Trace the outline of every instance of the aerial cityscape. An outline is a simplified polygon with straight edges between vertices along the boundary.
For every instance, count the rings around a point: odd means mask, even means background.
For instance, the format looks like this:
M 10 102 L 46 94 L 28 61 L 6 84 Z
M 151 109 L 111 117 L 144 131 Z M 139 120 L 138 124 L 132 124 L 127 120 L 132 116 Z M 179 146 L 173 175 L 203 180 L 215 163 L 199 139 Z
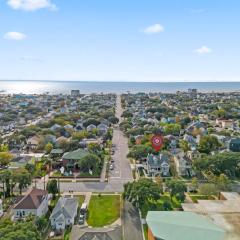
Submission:
M 0 2 L 0 67 L 0 240 L 240 240 L 240 83 L 239 12 L 240 4 L 237 0 L 207 1 L 179 0 L 119 1 L 5 0 Z

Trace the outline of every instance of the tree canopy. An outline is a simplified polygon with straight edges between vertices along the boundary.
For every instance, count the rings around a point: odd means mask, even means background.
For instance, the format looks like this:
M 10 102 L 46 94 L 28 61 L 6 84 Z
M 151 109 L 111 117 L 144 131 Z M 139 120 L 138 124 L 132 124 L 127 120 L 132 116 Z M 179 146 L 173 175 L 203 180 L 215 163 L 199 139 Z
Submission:
M 199 151 L 199 152 L 208 154 L 212 151 L 217 150 L 221 145 L 216 137 L 211 135 L 205 135 L 207 136 L 203 136 L 200 140 L 198 149 Z
M 161 190 L 158 184 L 149 179 L 141 178 L 139 181 L 135 182 L 130 182 L 124 185 L 124 192 L 123 197 L 134 205 L 139 207 L 144 205 L 149 200 L 158 201 L 156 200 L 160 199 Z
M 173 179 L 169 181 L 166 184 L 169 190 L 171 199 L 171 201 L 174 195 L 178 200 L 183 202 L 185 198 L 185 193 L 187 190 L 187 188 L 184 182 L 177 180 Z
M 213 155 L 204 155 L 204 156 L 200 158 L 195 160 L 193 163 L 194 166 L 197 171 L 201 171 L 207 173 L 212 173 L 215 175 L 219 176 L 220 174 L 224 174 L 230 178 L 231 179 L 232 179 L 236 177 L 240 177 L 240 153 L 226 152 L 222 153 L 220 153 Z

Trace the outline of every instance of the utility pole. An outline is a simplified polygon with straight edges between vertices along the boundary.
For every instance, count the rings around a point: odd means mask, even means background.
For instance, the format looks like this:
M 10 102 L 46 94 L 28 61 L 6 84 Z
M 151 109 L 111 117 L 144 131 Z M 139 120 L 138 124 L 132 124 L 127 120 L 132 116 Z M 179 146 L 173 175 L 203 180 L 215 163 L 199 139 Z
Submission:
M 58 176 L 58 193 L 60 197 L 60 181 Z

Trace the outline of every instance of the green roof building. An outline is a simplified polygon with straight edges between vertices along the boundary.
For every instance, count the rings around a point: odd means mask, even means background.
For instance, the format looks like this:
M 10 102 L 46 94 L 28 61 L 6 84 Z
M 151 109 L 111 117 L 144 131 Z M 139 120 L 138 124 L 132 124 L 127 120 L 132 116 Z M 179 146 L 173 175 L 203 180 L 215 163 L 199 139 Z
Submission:
M 68 170 L 73 169 L 78 166 L 78 161 L 82 160 L 81 159 L 89 154 L 89 152 L 82 149 L 80 149 L 70 152 L 65 153 L 62 158 L 63 160 L 63 164 Z
M 148 226 L 148 239 L 151 240 L 223 240 L 225 236 L 225 231 L 219 227 L 215 225 L 212 221 L 205 217 L 196 213 L 189 212 L 171 211 L 149 211 L 146 219 Z

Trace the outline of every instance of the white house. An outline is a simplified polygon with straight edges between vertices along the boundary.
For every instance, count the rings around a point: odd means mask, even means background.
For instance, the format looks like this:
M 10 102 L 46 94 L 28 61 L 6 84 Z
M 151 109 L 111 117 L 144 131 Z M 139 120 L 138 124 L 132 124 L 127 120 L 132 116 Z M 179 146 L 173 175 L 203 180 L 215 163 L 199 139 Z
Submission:
M 53 211 L 50 217 L 51 225 L 53 229 L 58 230 L 63 230 L 67 227 L 65 226 L 73 225 L 74 223 L 75 218 L 77 215 L 78 204 L 78 200 L 75 198 L 70 198 L 62 197 L 58 200 L 57 204 L 53 210 Z
M 190 158 L 182 151 L 180 151 L 176 154 L 174 154 L 174 161 L 176 169 L 177 172 L 179 176 L 191 176 L 193 175 L 192 166 L 192 162 Z
M 48 199 L 49 201 L 48 195 L 48 191 L 34 188 L 28 191 L 25 195 L 18 197 L 14 206 L 13 211 L 14 215 L 14 219 L 17 219 L 24 218 L 31 214 L 32 215 L 40 217 L 41 216 L 46 214 L 48 210 Z

